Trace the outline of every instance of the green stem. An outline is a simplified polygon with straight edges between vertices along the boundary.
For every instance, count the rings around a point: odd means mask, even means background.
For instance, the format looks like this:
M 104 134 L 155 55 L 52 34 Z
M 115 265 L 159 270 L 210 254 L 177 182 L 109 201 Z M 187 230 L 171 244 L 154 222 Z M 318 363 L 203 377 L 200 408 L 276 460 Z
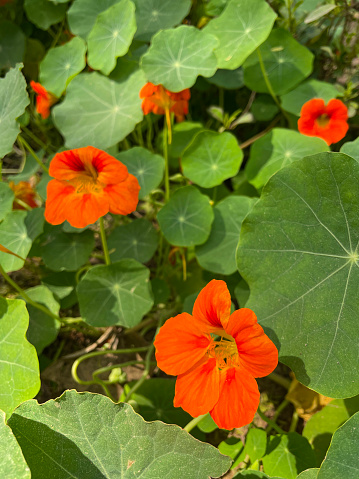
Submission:
M 168 149 L 168 130 L 167 125 L 165 120 L 164 124 L 163 135 L 163 150 L 165 162 L 165 200 L 166 204 L 169 201 L 170 195 L 169 170 Z
M 292 420 L 290 425 L 289 432 L 293 432 L 295 431 L 297 426 L 298 420 L 299 419 L 297 411 L 294 411 L 292 418 Z
M 290 403 L 288 400 L 284 399 L 281 404 L 280 404 L 276 410 L 275 414 L 272 420 L 273 423 L 277 423 L 276 422 L 283 409 L 285 409 L 288 404 Z M 269 433 L 273 427 L 272 425 L 268 423 L 268 425 L 266 429 L 266 433 L 269 434 Z
M 259 61 L 261 71 L 266 85 L 268 90 L 274 101 L 280 109 L 281 111 L 282 109 L 280 103 L 275 94 L 273 89 L 266 71 L 262 56 L 259 48 L 256 49 Z
M 100 217 L 99 221 L 100 227 L 100 234 L 103 248 L 105 259 L 106 266 L 111 264 L 111 262 L 109 254 L 107 242 L 106 235 L 104 227 L 103 217 Z
M 18 135 L 18 140 L 29 152 L 33 157 L 35 160 L 43 170 L 45 172 L 48 174 L 49 174 L 49 170 L 40 159 L 35 152 L 27 142 L 20 136 L 22 135 Z
M 36 308 L 42 311 L 47 315 L 59 321 L 61 321 L 60 317 L 54 313 L 53 313 L 45 306 L 32 300 L 23 290 L 20 286 L 17 285 L 4 270 L 2 266 L 0 264 L 0 272 L 1 274 L 4 278 L 15 290 L 19 292 L 24 300 Z
M 31 130 L 30 130 L 26 127 L 22 126 L 22 128 L 23 132 L 27 135 L 42 148 L 46 151 L 49 151 L 49 147 L 41 140 L 35 135 L 33 134 Z
M 269 425 L 271 425 L 273 429 L 275 429 L 278 433 L 283 434 L 287 434 L 284 430 L 280 428 L 277 424 L 268 418 L 260 409 L 260 407 L 258 407 L 257 412 L 260 417 Z
M 293 20 L 291 6 L 292 2 L 291 0 L 287 0 L 288 18 L 288 29 L 291 33 L 292 31 L 292 24 Z
M 275 382 L 286 389 L 290 389 L 289 388 L 291 384 L 291 381 L 286 378 L 283 377 L 278 374 L 273 372 L 268 375 L 267 378 L 271 379 L 274 383 Z
M 151 116 L 149 115 L 145 115 L 146 120 L 148 125 L 146 137 L 147 147 L 151 152 L 154 152 L 152 144 L 153 129 Z
M 207 414 L 204 414 L 192 419 L 183 429 L 188 432 L 189 432 L 201 422 L 209 413 L 205 413 Z

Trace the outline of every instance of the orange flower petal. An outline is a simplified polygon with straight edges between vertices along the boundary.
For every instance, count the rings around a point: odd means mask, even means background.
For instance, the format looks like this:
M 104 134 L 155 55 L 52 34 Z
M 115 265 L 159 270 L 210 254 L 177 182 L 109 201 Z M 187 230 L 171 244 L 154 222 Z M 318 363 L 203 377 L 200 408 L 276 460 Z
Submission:
M 338 120 L 346 122 L 348 118 L 348 109 L 345 104 L 341 101 L 337 99 L 331 99 L 328 103 L 326 107 L 326 113 L 334 120 Z
M 195 301 L 192 314 L 194 318 L 202 323 L 202 328 L 207 332 L 213 332 L 219 329 L 225 329 L 227 325 L 230 314 L 231 304 L 230 294 L 225 282 L 220 280 L 213 280 L 203 288 Z
M 107 195 L 102 193 L 96 194 L 78 194 L 74 193 L 68 201 L 70 206 L 72 207 L 67 209 L 67 213 L 66 220 L 74 227 L 79 228 L 83 228 L 88 225 L 96 222 L 101 217 L 109 212 L 109 204 Z
M 238 428 L 250 423 L 253 419 L 256 411 L 259 405 L 260 396 L 257 384 L 254 378 L 247 371 L 237 368 L 232 368 L 220 371 L 220 392 L 218 401 L 210 412 L 210 414 L 219 428 L 230 430 L 234 428 Z
M 140 98 L 144 98 L 152 96 L 157 90 L 158 90 L 159 86 L 157 86 L 152 83 L 148 82 L 148 83 L 144 85 L 140 91 L 140 95 L 139 93 Z
M 204 359 L 205 361 L 195 365 L 187 372 L 178 376 L 176 384 L 174 403 L 174 407 L 180 407 L 190 414 L 195 417 L 207 413 L 214 407 L 218 400 L 219 396 L 219 371 L 216 365 L 216 359 Z
M 262 327 L 257 322 L 257 318 L 253 311 L 247 308 L 242 308 L 231 314 L 226 331 L 229 334 L 235 339 L 238 350 L 240 362 L 245 370 L 254 377 L 264 377 L 271 373 L 277 365 L 278 361 L 278 350 L 274 344 L 264 332 Z
M 129 174 L 126 180 L 118 184 L 114 185 L 109 185 L 103 189 L 106 194 L 107 194 L 109 202 L 109 211 L 114 214 L 127 215 L 135 211 L 138 203 L 138 195 L 140 190 L 140 186 L 136 177 L 130 174 Z
M 53 225 L 57 225 L 63 223 L 67 219 L 68 201 L 69 197 L 71 198 L 75 191 L 74 187 L 63 182 L 56 180 L 51 180 L 47 186 L 47 198 L 45 208 L 45 213 L 44 213 L 46 221 Z
M 156 358 L 159 368 L 168 374 L 173 375 L 183 374 L 205 356 L 208 347 L 211 341 L 210 337 L 205 335 L 193 325 L 193 317 L 185 312 L 174 317 L 169 318 L 161 328 L 155 339 L 154 343 L 156 350 Z

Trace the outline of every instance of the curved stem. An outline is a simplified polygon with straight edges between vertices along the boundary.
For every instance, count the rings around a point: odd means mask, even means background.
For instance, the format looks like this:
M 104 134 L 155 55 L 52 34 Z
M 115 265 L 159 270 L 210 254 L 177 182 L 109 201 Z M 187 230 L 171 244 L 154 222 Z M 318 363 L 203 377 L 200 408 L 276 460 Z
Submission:
M 209 413 L 205 413 L 207 414 L 204 414 L 192 419 L 183 429 L 188 432 L 189 432 L 201 422 Z
M 273 423 L 277 423 L 276 422 L 283 409 L 285 409 L 288 404 L 290 403 L 288 400 L 284 399 L 281 404 L 277 408 L 272 420 Z M 268 423 L 268 425 L 266 429 L 266 433 L 269 434 L 269 433 L 273 427 L 272 425 Z
M 260 407 L 258 407 L 257 412 L 260 417 L 269 425 L 271 425 L 273 429 L 275 429 L 278 433 L 283 434 L 287 434 L 284 430 L 279 427 L 276 423 L 271 420 L 261 411 Z
M 49 170 L 40 159 L 35 152 L 31 147 L 26 141 L 25 139 L 20 136 L 22 135 L 18 135 L 17 139 L 29 152 L 33 157 L 35 160 L 43 170 L 45 172 L 48 174 L 49 174 Z
M 165 162 L 165 200 L 166 204 L 169 201 L 170 195 L 169 170 L 168 149 L 168 129 L 167 124 L 168 123 L 164 122 L 163 137 L 163 151 Z
M 99 221 L 100 227 L 100 234 L 103 248 L 105 259 L 106 266 L 111 264 L 111 262 L 109 254 L 107 242 L 106 235 L 104 227 L 103 217 L 100 217 Z

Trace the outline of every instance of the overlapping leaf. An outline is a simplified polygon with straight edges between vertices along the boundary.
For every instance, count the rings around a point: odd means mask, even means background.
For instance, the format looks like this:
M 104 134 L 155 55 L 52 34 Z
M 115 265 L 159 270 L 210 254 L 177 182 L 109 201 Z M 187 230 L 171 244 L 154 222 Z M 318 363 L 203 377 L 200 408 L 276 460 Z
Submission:
M 0 221 L 4 219 L 4 218 L 12 209 L 13 202 L 14 198 L 14 193 L 7 183 L 1 182 L 0 183 Z
M 2 479 L 30 479 L 31 475 L 30 470 L 27 465 L 23 456 L 21 449 L 14 436 L 10 428 L 5 424 L 5 413 L 0 410 L 0 449 L 2 452 L 1 465 Z
M 67 13 L 69 25 L 72 33 L 86 40 L 96 21 L 97 16 L 111 7 L 121 0 L 101 0 L 100 2 L 97 0 L 75 0 L 72 4 Z
M 27 229 L 25 225 L 26 211 L 15 210 L 10 212 L 0 224 L 0 236 L 2 245 L 23 258 L 26 258 L 30 250 L 32 242 L 27 233 Z M 0 253 L 0 263 L 6 272 L 15 271 L 23 267 L 24 261 L 17 257 L 1 252 Z
M 261 197 L 243 223 L 237 253 L 238 269 L 250 286 L 251 296 L 246 306 L 255 308 L 259 322 L 279 348 L 280 360 L 292 368 L 298 380 L 318 392 L 330 397 L 349 397 L 359 393 L 358 383 L 353 380 L 353 371 L 359 366 L 357 351 L 359 340 L 357 324 L 358 311 L 359 257 L 359 165 L 355 160 L 345 155 L 336 153 L 321 153 L 292 163 L 273 176 L 264 188 Z
M 24 8 L 27 16 L 30 21 L 38 27 L 43 30 L 47 30 L 52 25 L 61 21 L 65 16 L 67 8 L 67 5 L 60 2 L 56 4 L 48 0 L 25 0 L 24 4 Z

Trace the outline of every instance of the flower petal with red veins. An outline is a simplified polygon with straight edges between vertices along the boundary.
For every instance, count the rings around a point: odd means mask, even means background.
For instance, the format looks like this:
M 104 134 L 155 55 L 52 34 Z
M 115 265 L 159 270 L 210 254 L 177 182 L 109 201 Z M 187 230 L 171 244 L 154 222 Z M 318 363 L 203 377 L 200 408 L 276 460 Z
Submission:
M 192 314 L 195 319 L 201 322 L 205 332 L 213 332 L 219 329 L 225 329 L 227 325 L 230 314 L 231 304 L 230 294 L 225 282 L 220 280 L 213 280 L 203 288 L 195 301 Z
M 70 224 L 72 226 L 76 228 L 83 228 L 88 225 L 96 222 L 101 217 L 109 212 L 109 204 L 107 195 L 102 193 L 98 194 L 76 194 L 72 195 L 70 204 L 71 206 L 67 211 L 66 219 Z
M 242 308 L 231 314 L 226 331 L 229 334 L 235 339 L 238 350 L 240 362 L 245 370 L 254 377 L 263 377 L 268 375 L 274 370 L 278 363 L 278 350 L 274 344 L 264 332 L 262 327 L 257 322 L 257 318 L 253 311 L 247 308 Z
M 211 338 L 205 335 L 193 325 L 193 317 L 185 312 L 174 317 L 169 318 L 161 328 L 155 339 L 154 343 L 156 350 L 156 358 L 158 367 L 168 374 L 173 375 L 183 374 L 187 371 L 205 356 L 207 350 L 211 342 Z
M 207 413 L 214 407 L 218 400 L 219 396 L 219 371 L 217 367 L 215 359 L 205 359 L 185 373 L 178 376 L 176 383 L 174 403 L 174 407 L 180 407 L 194 417 Z
M 51 224 L 56 225 L 63 223 L 67 218 L 67 211 L 71 206 L 71 202 L 72 196 L 76 194 L 73 186 L 69 185 L 64 182 L 59 181 L 55 179 L 50 181 L 47 186 L 47 198 L 45 208 L 45 213 L 44 213 L 46 221 Z
M 98 173 L 97 181 L 107 185 L 112 184 L 116 184 L 125 181 L 128 175 L 128 171 L 126 166 L 121 162 L 112 156 L 105 152 L 96 148 L 92 147 L 87 147 L 91 152 L 92 159 L 91 160 L 92 165 Z
M 118 184 L 114 185 L 109 185 L 102 190 L 108 195 L 109 203 L 109 211 L 114 214 L 127 215 L 131 213 L 136 209 L 138 202 L 138 195 L 140 190 L 140 186 L 136 177 L 131 174 L 129 174 L 126 180 Z
M 238 428 L 248 424 L 252 421 L 259 405 L 260 400 L 260 396 L 256 380 L 247 372 L 239 368 L 231 368 L 229 369 L 220 371 L 219 399 L 210 413 L 214 421 L 219 428 L 230 430 L 234 428 Z

